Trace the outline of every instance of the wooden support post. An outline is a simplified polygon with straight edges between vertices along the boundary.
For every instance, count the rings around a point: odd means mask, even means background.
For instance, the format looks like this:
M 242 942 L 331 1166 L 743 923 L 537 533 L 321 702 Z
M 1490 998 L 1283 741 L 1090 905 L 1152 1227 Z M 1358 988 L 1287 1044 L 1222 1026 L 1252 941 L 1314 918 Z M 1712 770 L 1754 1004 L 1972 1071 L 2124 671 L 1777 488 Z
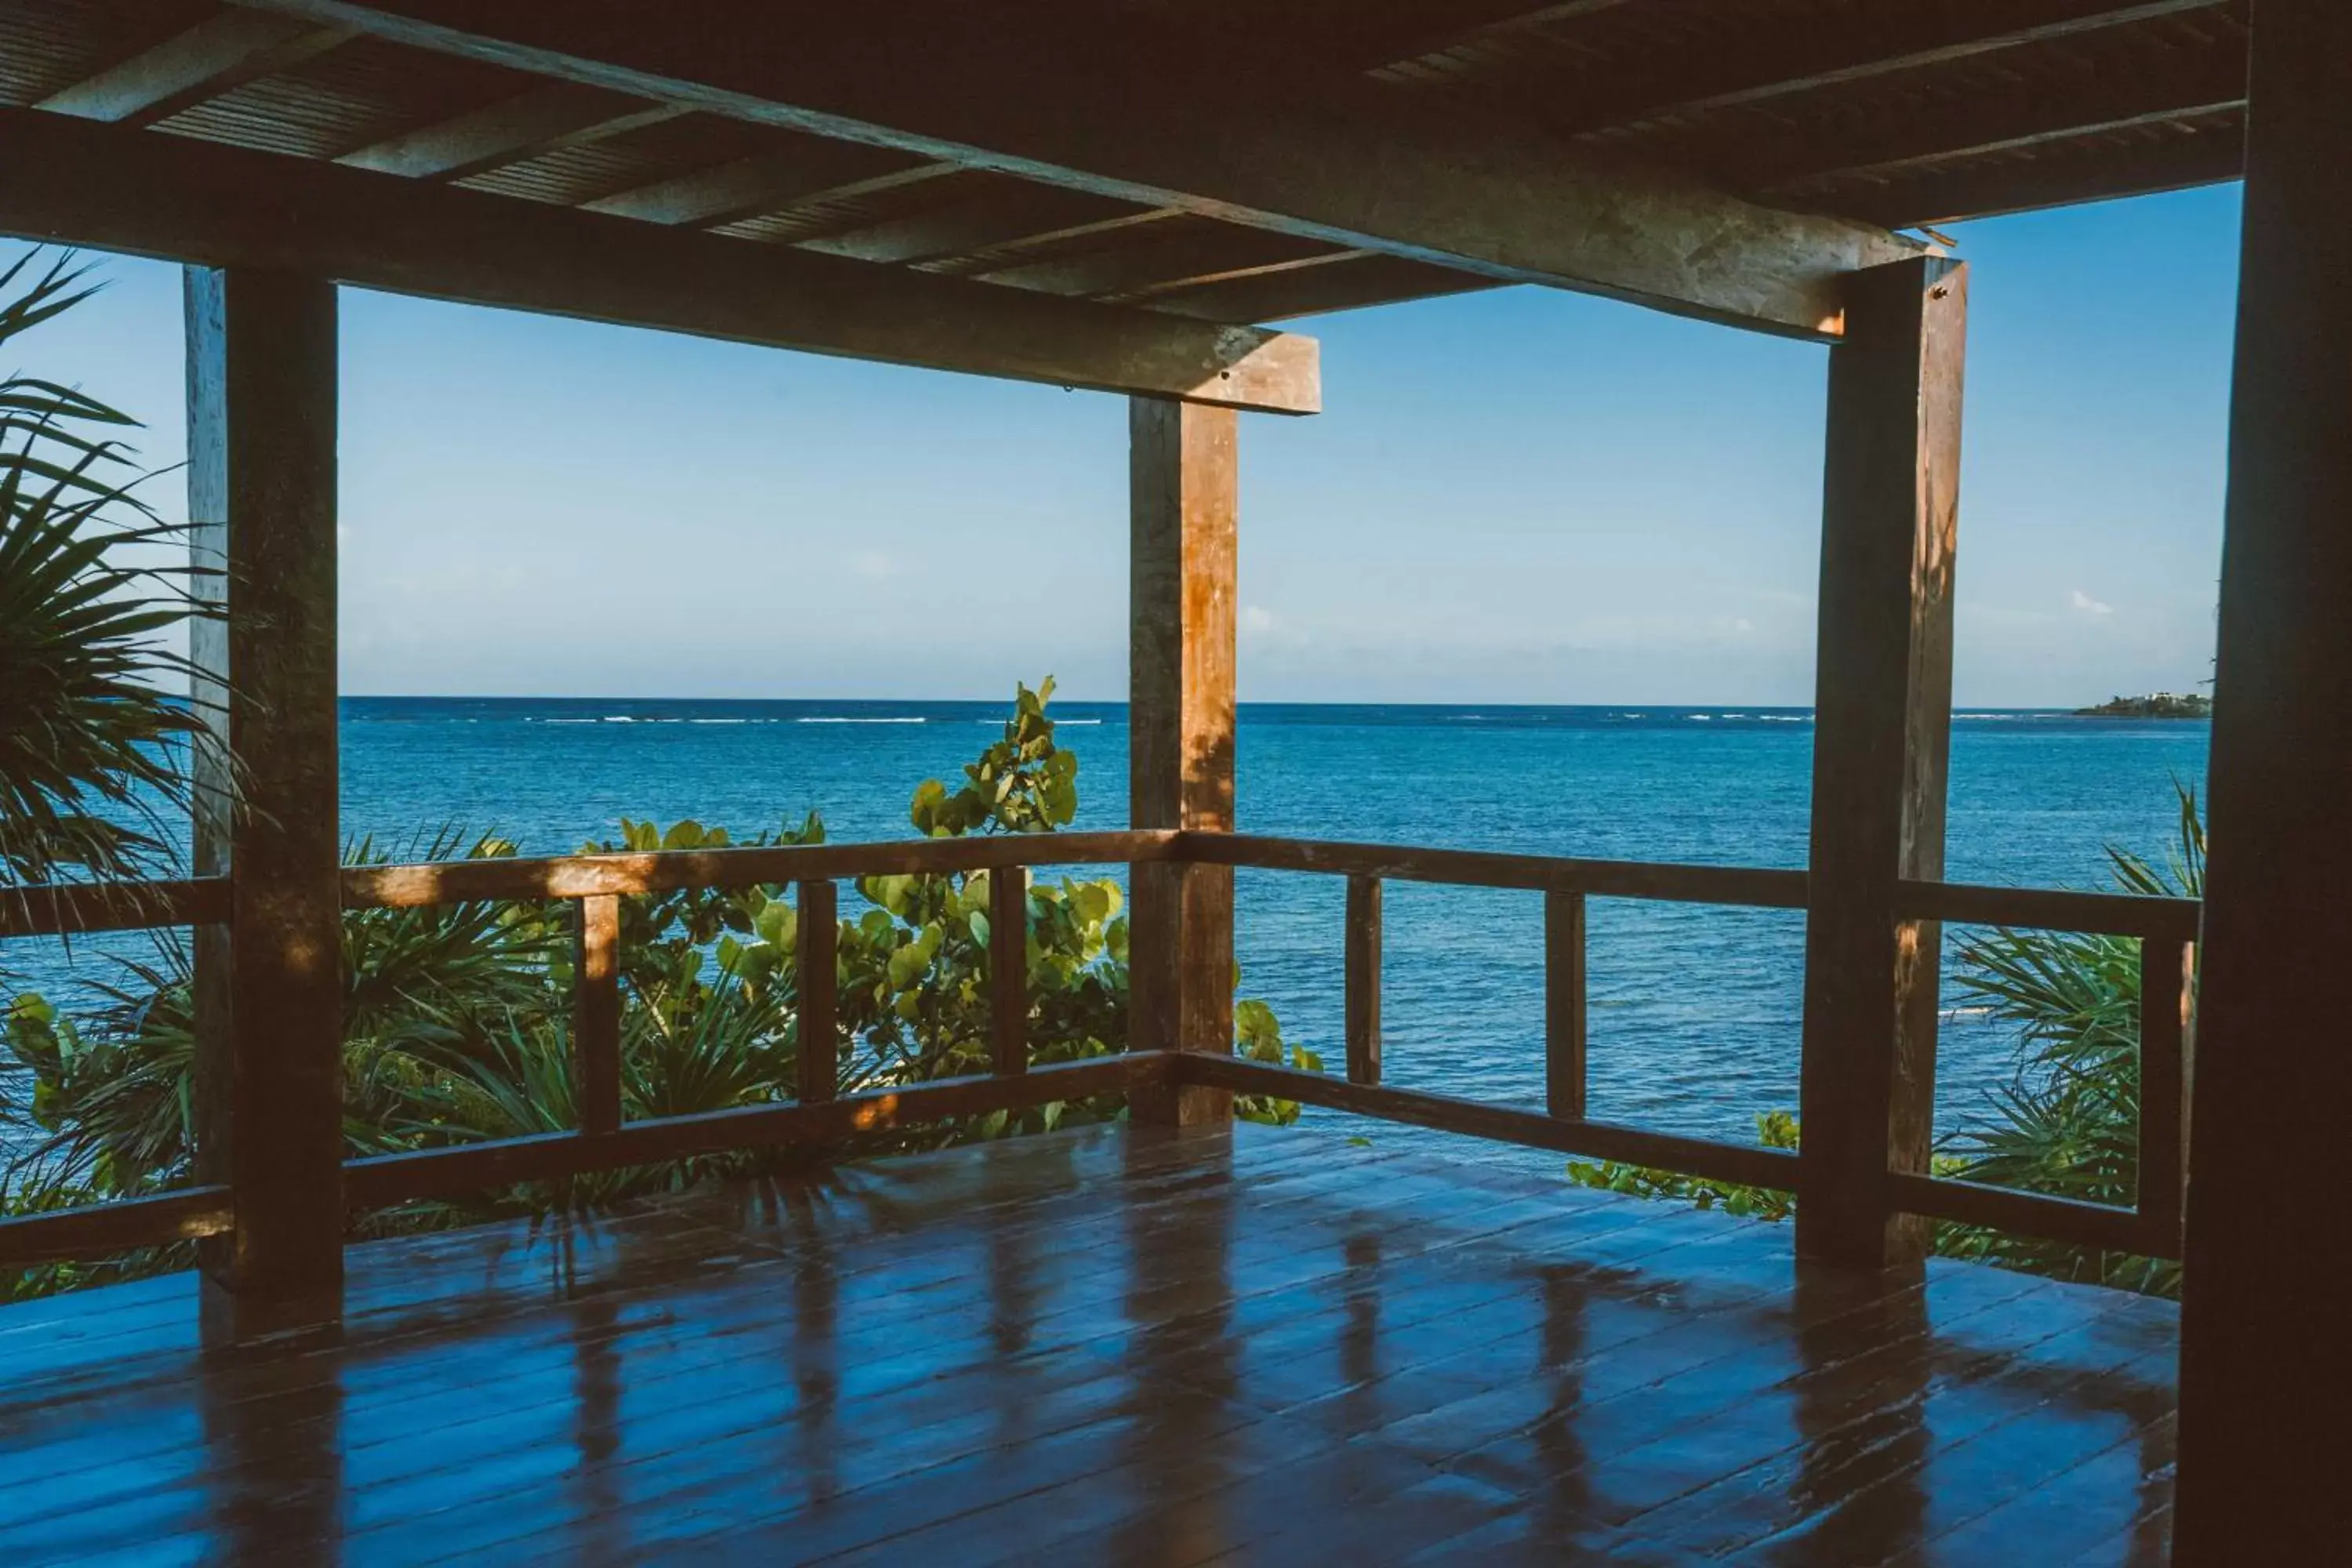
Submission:
M 1138 397 L 1130 400 L 1130 826 L 1223 833 L 1234 827 L 1237 418 L 1232 411 L 1189 402 Z M 1130 1048 L 1229 1052 L 1233 1044 L 1234 868 L 1200 863 L 1137 866 L 1130 921 Z M 1230 1090 L 1173 1084 L 1138 1095 L 1133 1110 L 1138 1119 L 1181 1125 L 1223 1121 L 1230 1116 Z
M 1376 878 L 1351 875 L 1347 881 L 1344 972 L 1344 1024 L 1347 1077 L 1351 1083 L 1378 1087 L 1381 1079 L 1381 1025 L 1382 883 Z
M 2246 181 L 2209 795 L 2210 825 L 2189 1165 L 2175 1562 L 2186 1564 L 2322 1562 L 2343 1554 L 2341 1457 L 2352 1370 L 2335 1261 L 2352 1254 L 2352 1207 L 2334 1200 L 2352 1077 L 2346 1018 L 2346 956 L 2352 949 L 2352 841 L 2342 815 L 2352 760 L 2352 300 L 2342 273 L 2352 247 L 2352 100 L 2343 73 L 2352 56 L 2352 8 L 2336 0 L 2260 0 L 2254 8 Z
M 2179 1246 L 2185 1190 L 2186 1085 L 2195 950 L 2186 942 L 2142 939 L 2140 955 L 2140 1094 L 2138 1131 L 2137 1207 L 2154 1250 L 2170 1257 Z
M 1801 1102 L 1803 1138 L 1797 1247 L 1807 1257 L 1876 1265 L 1910 1260 L 1925 1253 L 1928 1222 L 1892 1212 L 1884 1179 L 1888 1172 L 1926 1172 L 1932 1137 L 1940 924 L 1896 920 L 1896 881 L 1942 878 L 1950 711 L 1952 613 L 1966 318 L 1966 268 L 1927 258 L 1869 269 L 1848 280 L 1846 338 L 1830 353 Z
M 228 923 L 198 928 L 194 948 L 194 1109 L 197 1180 L 230 1185 L 236 1226 L 203 1247 L 206 1333 L 232 1340 L 340 1316 L 342 1272 L 341 974 L 338 797 L 336 500 L 337 303 L 333 284 L 303 275 L 189 268 L 184 281 L 191 546 L 198 592 L 225 610 L 193 628 L 194 696 L 209 725 L 196 750 L 193 867 L 198 875 L 232 877 Z
M 574 1065 L 580 1130 L 590 1134 L 617 1131 L 622 1122 L 618 952 L 620 939 L 619 896 L 600 893 L 578 900 L 575 931 Z
M 1028 891 L 1025 868 L 1003 867 L 990 872 L 990 973 L 992 1064 L 995 1073 L 1010 1076 L 1025 1073 L 1028 1064 L 1028 1002 L 1026 982 Z
M 1582 1121 L 1587 1115 L 1587 941 L 1585 896 L 1576 892 L 1552 892 L 1545 895 L 1546 1010 L 1546 1074 L 1547 1109 L 1553 1117 Z
M 835 885 L 828 879 L 800 883 L 797 904 L 798 1100 L 805 1105 L 835 1100 L 838 1091 L 837 984 L 837 900 Z

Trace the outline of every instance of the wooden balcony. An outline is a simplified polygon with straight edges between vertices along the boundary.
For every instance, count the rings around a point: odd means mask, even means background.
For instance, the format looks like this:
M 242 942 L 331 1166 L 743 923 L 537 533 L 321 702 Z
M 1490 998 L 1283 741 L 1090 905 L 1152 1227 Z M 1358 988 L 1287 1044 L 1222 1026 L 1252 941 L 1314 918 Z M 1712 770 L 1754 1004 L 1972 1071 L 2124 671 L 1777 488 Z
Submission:
M 1309 1131 L 1244 1125 L 1227 1130 L 1093 1129 L 841 1167 L 806 1180 L 706 1190 L 582 1222 L 502 1225 L 353 1247 L 342 1331 L 204 1350 L 189 1275 L 0 1310 L 0 1546 L 13 1562 L 761 1562 L 1150 1563 L 1633 1562 L 2035 1563 L 2159 1562 L 2168 1525 L 2177 1312 L 2168 1302 L 1943 1260 L 1886 1271 L 1796 1262 L 1789 1229 Z

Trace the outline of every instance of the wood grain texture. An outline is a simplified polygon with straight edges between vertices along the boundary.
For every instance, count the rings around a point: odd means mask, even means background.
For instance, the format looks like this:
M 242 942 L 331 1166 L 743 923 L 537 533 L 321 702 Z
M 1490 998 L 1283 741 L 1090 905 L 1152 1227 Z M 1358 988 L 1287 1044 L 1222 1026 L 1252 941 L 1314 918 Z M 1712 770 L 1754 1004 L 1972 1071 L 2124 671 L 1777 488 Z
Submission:
M 1588 957 L 1586 898 L 1582 893 L 1554 891 L 1545 894 L 1546 1018 L 1546 1105 L 1549 1115 L 1580 1121 L 1586 1116 L 1588 1093 Z
M 565 148 L 584 146 L 675 119 L 684 111 L 675 107 L 566 82 L 539 87 L 428 124 L 420 125 L 342 154 L 334 161 L 346 166 L 416 179 L 452 181 Z
M 1173 832 L 1111 831 L 1055 834 L 1050 837 L 987 837 L 519 858 L 494 858 L 345 868 L 341 887 L 347 908 L 398 908 L 488 899 L 574 899 L 601 894 L 637 895 L 694 888 L 730 888 L 880 875 L 927 875 L 1020 865 L 1095 865 L 1164 861 L 1176 854 Z
M 619 981 L 620 914 L 618 896 L 602 893 L 581 900 L 575 909 L 573 1063 L 581 1131 L 608 1134 L 621 1126 L 621 997 Z
M 820 878 L 800 882 L 797 893 L 797 1096 L 802 1104 L 814 1105 L 833 1101 L 837 1096 L 840 1046 L 837 1018 L 837 889 L 831 879 Z
M 39 101 L 38 109 L 101 122 L 137 126 L 165 119 L 181 108 L 221 94 L 258 77 L 287 70 L 343 41 L 352 35 L 339 28 L 314 26 L 298 18 L 233 9 L 221 12 Z
M 763 345 L 1101 390 L 1184 396 L 1223 405 L 1304 415 L 1319 408 L 1319 369 L 1312 339 L 1038 295 L 390 176 L 373 172 L 136 132 L 31 110 L 0 111 L 0 232 L 213 265 L 298 270 L 362 286 L 450 300 L 656 328 Z
M 630 1122 L 613 1134 L 554 1133 L 358 1159 L 345 1163 L 343 1173 L 350 1205 L 356 1212 L 420 1198 L 447 1197 L 519 1183 L 552 1181 L 591 1172 L 793 1143 L 818 1143 L 856 1134 L 1105 1094 L 1139 1091 L 1168 1076 L 1171 1058 L 1157 1053 L 1140 1052 L 1039 1066 L 1020 1076 L 981 1075 L 848 1094 L 823 1101 L 755 1106 Z
M 1916 1173 L 1892 1173 L 1885 1183 L 1890 1203 L 1906 1214 L 1985 1226 L 2011 1234 L 2042 1237 L 2079 1247 L 2157 1257 L 2174 1257 L 2179 1252 L 2177 1239 L 2162 1246 L 2150 1246 L 2151 1235 L 2132 1210 L 1961 1180 L 1936 1178 Z
M 338 334 L 335 287 L 322 279 L 284 273 L 189 268 L 185 274 L 191 552 L 200 594 L 222 601 L 225 616 L 194 623 L 190 658 L 205 676 L 196 698 L 210 727 L 197 747 L 194 870 L 232 879 L 227 921 L 199 928 L 194 952 L 195 1168 L 198 1181 L 232 1189 L 236 1226 L 205 1247 L 206 1273 L 228 1306 L 218 1321 L 230 1337 L 333 1315 L 339 1302 L 342 1252 L 341 955 L 337 692 L 336 436 Z
M 1798 1243 L 1807 1256 L 1873 1263 L 1918 1257 L 1927 1248 L 1928 1226 L 1889 1210 L 1884 1189 L 1887 1173 L 1925 1173 L 1932 1142 L 1940 925 L 1897 916 L 1898 883 L 1939 880 L 1943 869 L 1967 273 L 1958 263 L 1922 259 L 1860 274 L 1848 289 L 1848 336 L 1832 353 L 1829 386 L 1801 1097 L 1805 1177 Z
M 2024 889 L 1904 879 L 1895 886 L 1895 914 L 1906 921 L 1930 921 L 2142 937 L 2179 942 L 2194 942 L 2202 908 L 2198 900 L 2056 889 Z
M 0 938 L 208 924 L 226 921 L 231 907 L 228 879 L 217 877 L 106 884 L 44 884 L 0 889 Z
M 2177 1256 L 2179 1251 L 2187 1172 L 2187 1101 L 2190 1031 L 2196 977 L 2195 949 L 2183 942 L 2143 939 L 2140 956 L 2138 1182 L 2137 1206 L 2147 1236 L 2164 1240 L 2163 1257 Z
M 1203 1053 L 1181 1053 L 1173 1058 L 1177 1078 L 1238 1092 L 1269 1096 L 1502 1142 L 1661 1168 L 1721 1181 L 1786 1190 L 1795 1187 L 1799 1173 L 1797 1157 L 1778 1149 L 1689 1138 L 1604 1122 L 1564 1118 L 1418 1090 L 1360 1085 L 1318 1073 Z
M 2168 1303 L 1937 1258 L 1919 1270 L 1852 1271 L 1793 1260 L 1788 1229 L 1294 1128 L 1091 1128 L 693 1190 L 588 1216 L 523 1220 L 354 1247 L 351 1315 L 341 1336 L 205 1356 L 194 1340 L 186 1281 L 169 1278 L 0 1310 L 0 1548 L 16 1562 L 494 1563 L 2160 1563 L 2170 1479 L 2174 1309 Z
M 1174 850 L 1179 857 L 1206 863 L 1410 881 L 1769 908 L 1802 909 L 1807 901 L 1807 872 L 1791 869 L 1590 860 L 1570 858 L 1284 838 L 1258 835 L 1186 833 Z
M 412 45 L 764 123 L 899 149 L 1151 207 L 1175 207 L 1329 244 L 1449 266 L 1499 279 L 1578 289 L 1716 321 L 1809 336 L 1838 332 L 1843 275 L 1918 254 L 1918 244 L 1864 225 L 1741 202 L 1699 182 L 1627 165 L 1501 121 L 1423 115 L 1371 83 L 1269 84 L 1200 51 L 1160 47 L 1095 54 L 1078 27 L 1051 48 L 982 13 L 929 7 L 918 26 L 900 16 L 838 16 L 768 47 L 748 47 L 739 14 L 699 12 L 701 21 L 649 30 L 626 5 L 590 5 L 490 13 L 464 0 L 268 0 L 271 9 L 324 18 Z
M 1382 896 L 1381 881 L 1372 878 L 1350 877 L 1347 884 L 1344 945 L 1344 1037 L 1346 1075 L 1349 1082 L 1376 1088 L 1381 1080 L 1382 1062 L 1381 1011 L 1382 949 Z
M 142 1198 L 92 1204 L 48 1213 L 17 1215 L 0 1220 L 0 1269 L 49 1260 L 91 1260 L 129 1250 L 221 1235 L 231 1229 L 234 1220 L 228 1186 L 210 1184 Z
M 1166 399 L 1130 399 L 1129 821 L 1134 828 L 1215 836 L 1233 827 L 1235 711 L 1237 519 L 1237 421 L 1231 411 Z M 1136 868 L 1130 913 L 1130 1048 L 1224 1052 L 1232 1048 L 1233 871 L 1223 865 L 1187 863 Z M 1214 1121 L 1230 1113 L 1227 1099 L 1213 1087 L 1186 1086 L 1138 1100 L 1136 1115 L 1153 1121 Z
M 1019 1075 L 1027 1069 L 1029 1054 L 1027 968 L 1028 887 L 1024 868 L 1008 866 L 991 872 L 989 965 L 992 1069 L 1000 1075 Z
M 2352 835 L 2344 830 L 2344 787 L 2352 765 L 2352 450 L 2343 414 L 2352 404 L 2352 292 L 2345 289 L 2343 257 L 2352 253 L 2352 118 L 2343 67 L 2352 57 L 2352 8 L 2330 0 L 2262 0 L 2256 6 L 2208 802 L 2211 849 L 2205 881 L 2184 1278 L 2179 1529 L 2181 1563 L 2228 1564 L 2260 1540 L 2270 1561 L 2317 1561 L 2342 1550 L 2342 1413 L 2352 1402 L 2352 1352 L 2315 1259 L 2352 1256 L 2352 1209 L 2329 1202 L 2280 1199 L 2328 1191 L 2352 1091 L 2352 1052 L 2345 1048 L 2346 954 L 2352 952 Z

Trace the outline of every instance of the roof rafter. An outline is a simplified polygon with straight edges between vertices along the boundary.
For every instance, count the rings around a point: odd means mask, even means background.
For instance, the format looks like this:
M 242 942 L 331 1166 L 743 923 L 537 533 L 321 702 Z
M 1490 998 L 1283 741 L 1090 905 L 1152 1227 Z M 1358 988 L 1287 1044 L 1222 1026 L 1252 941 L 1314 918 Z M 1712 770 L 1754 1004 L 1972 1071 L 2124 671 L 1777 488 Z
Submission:
M 908 26 L 902 16 L 835 12 L 822 28 L 748 27 L 743 6 L 684 0 L 651 28 L 635 5 L 584 0 L 560 7 L 489 7 L 461 0 L 248 0 L 275 9 L 430 48 L 797 130 L 877 144 L 1151 206 L 1171 206 L 1322 242 L 1633 300 L 1666 310 L 1798 335 L 1832 337 L 1841 329 L 1843 278 L 1854 269 L 1917 254 L 1919 247 L 1862 223 L 1760 207 L 1692 181 L 1624 168 L 1541 137 L 1423 115 L 1370 82 L 1286 93 L 1257 78 L 1237 83 L 1210 62 L 1139 58 L 1134 70 L 1057 70 L 982 16 L 950 6 L 936 26 Z
M 650 327 L 810 352 L 1283 413 L 1317 412 L 1320 397 L 1317 344 L 1296 335 L 1048 297 L 357 170 L 26 110 L 0 110 L 0 232 L 210 265 L 285 268 L 401 293 Z
M 282 71 L 336 46 L 352 35 L 345 29 L 314 25 L 299 17 L 229 9 L 43 99 L 37 108 L 102 122 L 142 125 L 164 119 L 189 104 L 216 96 L 253 79 Z
M 335 161 L 349 166 L 414 178 L 456 181 L 560 149 L 604 140 L 677 117 L 686 111 L 678 107 L 561 81 L 542 86 L 346 153 Z
M 1736 37 L 1717 54 L 1677 53 L 1670 75 L 1656 80 L 1634 73 L 1629 80 L 1579 94 L 1563 106 L 1555 92 L 1547 103 L 1549 121 L 1561 131 L 1586 132 L 1739 105 L 2179 14 L 2222 8 L 2233 0 L 1972 0 L 1965 5 L 1871 5 L 1853 26 L 1785 30 L 1777 44 L 1759 47 L 1752 37 Z

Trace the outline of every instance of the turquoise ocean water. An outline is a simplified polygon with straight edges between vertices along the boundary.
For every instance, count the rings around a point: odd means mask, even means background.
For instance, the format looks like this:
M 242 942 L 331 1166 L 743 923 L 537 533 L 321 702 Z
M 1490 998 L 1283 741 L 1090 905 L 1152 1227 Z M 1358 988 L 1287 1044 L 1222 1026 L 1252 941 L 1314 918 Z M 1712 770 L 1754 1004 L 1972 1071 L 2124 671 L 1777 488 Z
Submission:
M 1805 858 L 1811 729 L 1809 713 L 1794 710 L 1244 705 L 1239 728 L 1237 816 L 1245 832 L 1609 858 L 1795 868 Z M 989 703 L 647 701 L 641 700 L 347 699 L 343 712 L 344 827 L 393 842 L 446 823 L 517 838 L 526 853 L 560 853 L 614 834 L 622 815 L 758 829 L 819 809 L 836 840 L 906 836 L 908 795 L 924 777 L 950 777 L 994 734 L 1004 710 Z M 1803 918 L 1792 913 L 1598 900 L 1591 914 L 1592 1113 L 1664 1130 L 1746 1139 L 1758 1111 L 1795 1105 Z M 2162 853 L 2174 832 L 2173 779 L 2202 784 L 2207 727 L 2007 711 L 1963 713 L 1954 723 L 1948 875 L 1954 879 L 2031 886 L 2103 887 L 2107 843 Z M 1388 1081 L 1528 1107 L 1541 1103 L 1540 898 L 1514 892 L 1396 884 L 1387 890 L 1385 1028 Z M 1273 1003 L 1289 1037 L 1339 1057 L 1342 888 L 1335 879 L 1243 871 L 1238 889 L 1242 992 Z M 1081 756 L 1081 827 L 1124 826 L 1127 733 L 1120 706 L 1055 703 L 1061 742 Z M 2010 1076 L 2012 1041 L 1984 1019 L 1958 1013 L 1944 1027 L 1938 1117 L 1948 1127 Z

